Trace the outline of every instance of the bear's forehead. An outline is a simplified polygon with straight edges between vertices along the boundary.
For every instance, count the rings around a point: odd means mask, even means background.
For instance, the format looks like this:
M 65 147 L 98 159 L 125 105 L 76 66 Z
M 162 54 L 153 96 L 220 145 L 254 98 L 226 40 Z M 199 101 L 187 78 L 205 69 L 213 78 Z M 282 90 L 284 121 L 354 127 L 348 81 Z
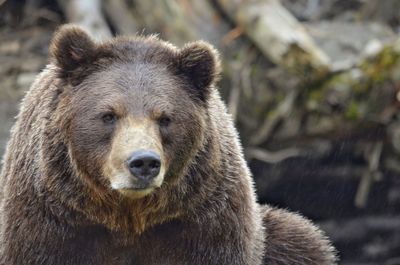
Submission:
M 155 93 L 161 89 L 165 92 L 168 90 L 175 90 L 178 85 L 179 81 L 177 77 L 174 77 L 168 70 L 166 65 L 150 63 L 131 61 L 133 62 L 117 62 L 108 66 L 105 69 L 95 73 L 87 78 L 87 83 L 94 84 L 98 87 L 101 87 L 107 90 L 112 88 L 117 89 L 124 93 L 130 92 Z
M 148 62 L 152 62 L 159 65 L 163 64 L 167 64 L 176 57 L 177 48 L 171 44 L 160 40 L 154 36 L 150 36 L 148 37 L 138 37 L 134 38 L 126 37 L 120 37 L 113 40 L 109 43 L 102 45 L 100 49 L 103 49 L 107 51 L 106 54 L 112 54 L 112 57 L 125 61 Z
M 80 85 L 76 99 L 81 104 L 97 108 L 104 108 L 111 106 L 120 108 L 130 112 L 134 112 L 158 109 L 160 110 L 181 107 L 191 108 L 192 101 L 184 88 L 185 84 L 177 77 L 172 75 L 165 65 L 159 64 L 131 61 L 133 62 L 117 62 L 108 66 L 104 69 L 94 73 L 87 77 Z

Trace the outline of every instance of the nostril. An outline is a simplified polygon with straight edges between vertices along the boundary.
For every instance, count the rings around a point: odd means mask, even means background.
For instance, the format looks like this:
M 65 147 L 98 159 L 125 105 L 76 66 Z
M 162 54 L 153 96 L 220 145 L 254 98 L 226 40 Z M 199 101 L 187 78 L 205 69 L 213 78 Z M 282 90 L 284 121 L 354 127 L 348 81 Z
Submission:
M 137 159 L 139 160 L 134 160 L 130 162 L 129 167 L 132 168 L 140 168 L 144 166 L 144 161 L 141 159 Z
M 161 164 L 160 163 L 159 161 L 155 160 L 154 160 L 150 162 L 149 165 L 150 168 L 155 169 L 159 168 Z

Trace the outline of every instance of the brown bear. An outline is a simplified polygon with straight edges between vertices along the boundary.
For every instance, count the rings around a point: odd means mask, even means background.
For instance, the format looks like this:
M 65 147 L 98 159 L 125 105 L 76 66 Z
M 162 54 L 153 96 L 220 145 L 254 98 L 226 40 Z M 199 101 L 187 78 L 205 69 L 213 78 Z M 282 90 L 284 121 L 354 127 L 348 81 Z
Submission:
M 190 265 L 335 264 L 334 252 L 328 241 L 315 226 L 298 215 L 257 204 L 253 182 L 243 157 L 237 133 L 215 86 L 220 69 L 217 53 L 209 44 L 202 42 L 190 43 L 179 49 L 154 37 L 119 37 L 103 43 L 95 43 L 80 27 L 64 26 L 55 35 L 50 48 L 50 63 L 37 79 L 25 97 L 8 145 L 1 176 L 0 235 L 0 265 L 115 265 Z

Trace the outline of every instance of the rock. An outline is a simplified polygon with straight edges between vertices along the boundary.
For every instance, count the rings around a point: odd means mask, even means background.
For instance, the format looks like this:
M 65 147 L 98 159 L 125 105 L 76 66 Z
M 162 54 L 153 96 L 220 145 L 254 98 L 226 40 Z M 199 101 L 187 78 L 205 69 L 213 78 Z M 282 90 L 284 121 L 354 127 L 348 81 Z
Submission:
M 383 24 L 373 23 L 362 23 L 335 21 L 320 21 L 322 22 L 310 23 L 304 23 L 307 29 L 319 47 L 330 57 L 334 70 L 347 69 L 357 64 L 365 53 L 372 52 L 376 52 L 376 47 L 380 47 L 384 43 L 395 39 L 395 35 L 391 29 Z
M 281 0 L 282 4 L 301 21 L 315 21 L 323 19 L 341 17 L 339 18 L 348 20 L 354 18 L 358 12 L 360 8 L 365 0 Z
M 21 46 L 19 41 L 13 40 L 14 41 L 9 41 L 1 43 L 0 46 L 0 53 L 4 54 L 13 55 L 17 54 L 20 50 L 20 48 Z

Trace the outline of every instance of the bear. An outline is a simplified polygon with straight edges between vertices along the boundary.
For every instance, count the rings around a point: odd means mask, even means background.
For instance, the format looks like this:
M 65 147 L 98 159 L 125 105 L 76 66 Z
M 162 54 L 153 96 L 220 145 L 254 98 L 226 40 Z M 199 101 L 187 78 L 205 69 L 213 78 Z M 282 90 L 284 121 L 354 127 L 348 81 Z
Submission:
M 237 132 L 221 98 L 216 85 L 221 69 L 218 53 L 211 45 L 203 41 L 191 42 L 179 48 L 154 36 L 116 37 L 102 43 L 95 42 L 83 29 L 73 25 L 63 25 L 55 34 L 49 47 L 49 63 L 34 82 L 24 98 L 4 156 L 0 182 L 0 265 L 7 265 L 96 265 L 120 264 L 125 265 L 186 265 L 336 264 L 335 250 L 320 230 L 309 221 L 297 214 L 257 203 L 254 184 L 243 155 Z

